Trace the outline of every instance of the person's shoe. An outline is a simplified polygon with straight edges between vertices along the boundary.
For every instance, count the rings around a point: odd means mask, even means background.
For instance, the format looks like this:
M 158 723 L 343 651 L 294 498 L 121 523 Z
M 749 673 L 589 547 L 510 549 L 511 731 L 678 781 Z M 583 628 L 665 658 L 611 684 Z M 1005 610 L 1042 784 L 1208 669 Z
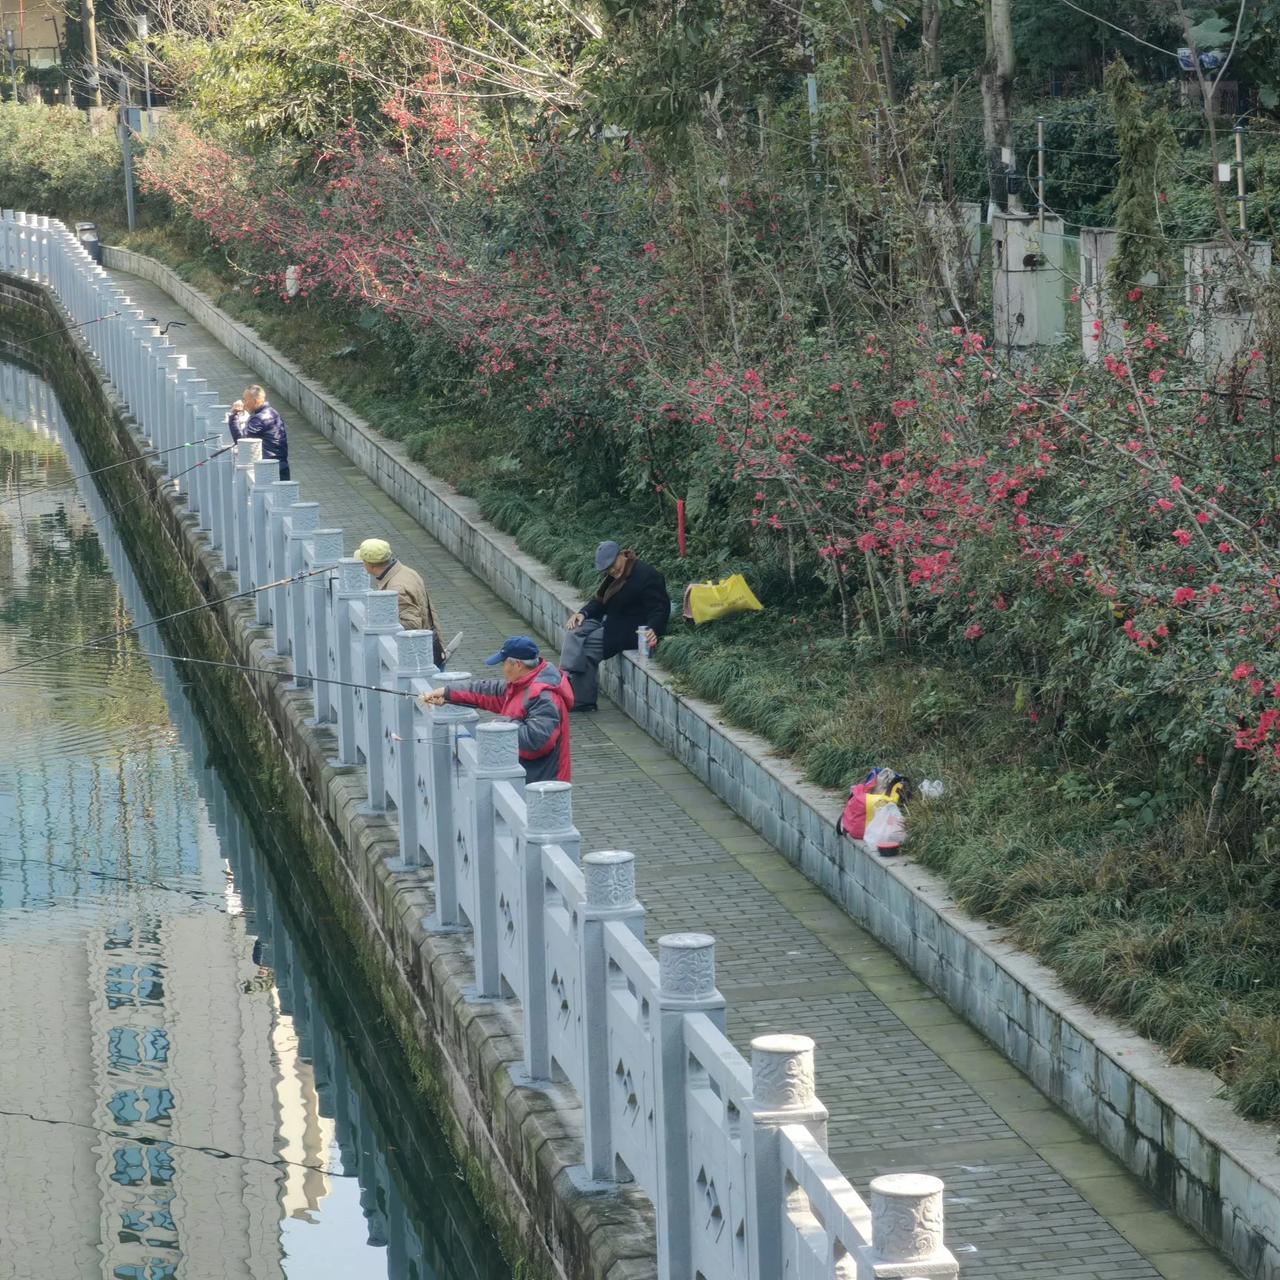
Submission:
M 580 712 L 594 712 L 598 709 L 596 703 L 580 703 L 574 705 L 571 711 L 575 713 Z

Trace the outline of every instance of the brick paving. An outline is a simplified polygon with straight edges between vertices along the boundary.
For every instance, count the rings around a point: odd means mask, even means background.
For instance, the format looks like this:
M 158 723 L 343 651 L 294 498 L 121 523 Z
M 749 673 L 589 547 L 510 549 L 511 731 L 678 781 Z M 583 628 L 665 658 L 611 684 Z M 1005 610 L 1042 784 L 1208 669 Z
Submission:
M 728 999 L 730 1036 L 745 1052 L 752 1036 L 764 1031 L 808 1033 L 816 1040 L 819 1094 L 831 1112 L 830 1151 L 840 1167 L 865 1193 L 866 1181 L 880 1171 L 916 1167 L 946 1180 L 947 1237 L 966 1277 L 1011 1280 L 1041 1276 L 1077 1280 L 1216 1280 L 1237 1274 L 896 961 L 622 713 L 604 702 L 596 715 L 574 717 L 575 817 L 587 848 L 633 849 L 651 939 L 672 931 L 704 930 L 717 936 L 717 982 Z M 387 537 L 399 555 L 424 574 L 447 636 L 465 632 L 453 668 L 474 670 L 504 635 L 526 631 L 528 626 L 286 403 L 275 400 L 289 427 L 292 472 L 305 500 L 320 501 L 324 526 L 343 528 L 350 548 L 367 536 Z M 185 319 L 175 345 L 226 402 L 257 378 L 153 284 L 116 273 L 137 304 L 163 319 Z

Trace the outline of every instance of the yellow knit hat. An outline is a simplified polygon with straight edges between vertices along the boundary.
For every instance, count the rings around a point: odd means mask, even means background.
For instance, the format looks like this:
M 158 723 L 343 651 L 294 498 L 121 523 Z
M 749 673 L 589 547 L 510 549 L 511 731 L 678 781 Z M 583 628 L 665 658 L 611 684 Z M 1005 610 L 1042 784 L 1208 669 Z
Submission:
M 371 538 L 362 542 L 356 550 L 355 557 L 367 564 L 382 564 L 392 559 L 392 552 L 390 544 L 383 539 Z

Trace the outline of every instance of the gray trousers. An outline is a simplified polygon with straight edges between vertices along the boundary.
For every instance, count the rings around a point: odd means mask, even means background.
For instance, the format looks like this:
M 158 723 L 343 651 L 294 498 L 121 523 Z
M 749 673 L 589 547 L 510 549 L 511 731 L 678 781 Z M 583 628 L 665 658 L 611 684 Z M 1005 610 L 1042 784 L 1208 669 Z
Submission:
M 603 657 L 603 622 L 593 619 L 586 619 L 574 630 L 566 631 L 559 667 L 569 675 L 576 706 L 596 705 L 598 693 L 598 666 Z

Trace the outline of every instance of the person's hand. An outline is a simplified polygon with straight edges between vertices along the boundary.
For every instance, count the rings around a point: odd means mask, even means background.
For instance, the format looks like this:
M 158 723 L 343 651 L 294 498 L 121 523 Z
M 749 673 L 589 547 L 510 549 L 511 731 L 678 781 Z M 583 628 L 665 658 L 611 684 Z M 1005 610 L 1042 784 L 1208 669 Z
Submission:
M 657 633 L 651 628 L 646 628 L 646 641 L 650 651 L 656 648 L 658 641 Z
M 242 400 L 238 399 L 231 404 L 231 411 L 235 413 L 244 412 L 244 404 Z
M 438 706 L 445 705 L 445 690 L 442 688 L 437 688 L 420 695 L 419 702 L 424 706 Z
M 584 615 L 582 611 L 576 611 L 567 619 L 566 626 L 568 630 L 576 630 L 584 620 Z

